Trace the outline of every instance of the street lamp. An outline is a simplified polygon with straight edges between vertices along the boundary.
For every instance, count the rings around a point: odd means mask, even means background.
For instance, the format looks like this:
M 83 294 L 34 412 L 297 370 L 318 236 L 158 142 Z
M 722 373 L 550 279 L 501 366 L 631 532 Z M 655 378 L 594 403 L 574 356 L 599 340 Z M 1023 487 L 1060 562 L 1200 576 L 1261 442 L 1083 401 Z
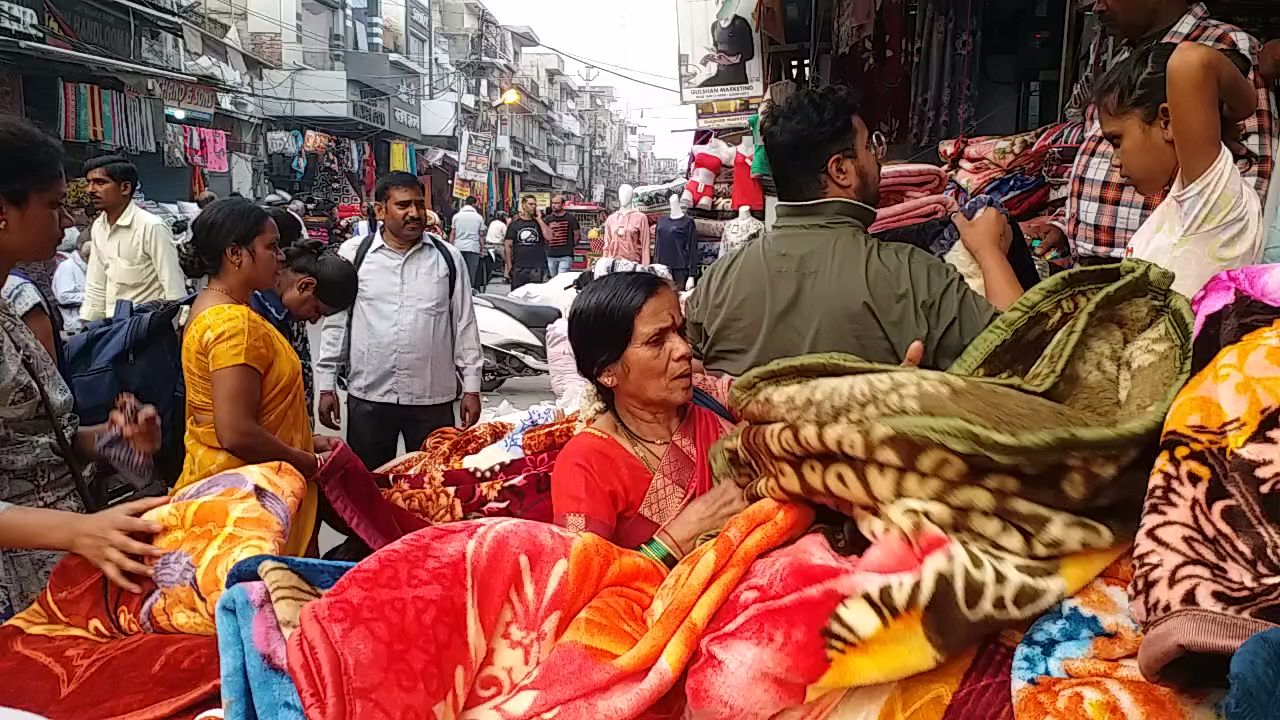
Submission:
M 509 106 L 519 103 L 521 100 L 521 94 L 516 88 L 511 88 L 502 93 L 500 100 L 502 104 Z

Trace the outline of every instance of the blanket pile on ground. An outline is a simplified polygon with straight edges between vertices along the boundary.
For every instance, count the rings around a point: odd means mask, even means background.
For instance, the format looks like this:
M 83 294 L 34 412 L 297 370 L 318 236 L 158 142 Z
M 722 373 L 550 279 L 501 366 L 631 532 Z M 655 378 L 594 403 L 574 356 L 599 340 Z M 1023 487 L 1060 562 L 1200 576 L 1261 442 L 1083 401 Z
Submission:
M 762 616 L 741 631 L 740 643 L 778 625 L 796 637 L 825 636 L 825 658 L 810 668 L 786 655 L 789 680 L 814 692 L 897 680 L 931 669 L 993 631 L 1031 621 L 1094 578 L 1125 549 L 1136 527 L 1145 481 L 1163 417 L 1189 372 L 1192 316 L 1186 300 L 1168 290 L 1172 275 L 1145 262 L 1065 272 L 1035 288 L 972 344 L 949 373 L 882 367 L 845 356 L 821 355 L 779 361 L 747 374 L 734 385 L 732 404 L 747 423 L 721 441 L 711 455 L 717 479 L 743 482 L 757 497 L 803 499 L 831 506 L 856 520 L 870 547 L 846 572 L 845 592 L 828 614 L 789 614 L 787 587 L 780 582 L 752 594 Z
M 552 525 L 516 520 L 480 520 L 437 526 L 401 539 L 352 569 L 322 598 L 308 605 L 288 645 L 289 668 L 309 718 L 398 718 L 479 716 L 585 718 L 678 717 L 685 702 L 677 686 L 711 617 L 758 557 L 798 537 L 812 521 L 812 511 L 800 505 L 761 501 L 734 518 L 718 536 L 698 548 L 671 572 L 638 552 L 622 549 L 590 534 L 575 535 Z
M 1179 395 L 1169 413 L 1158 458 L 1151 473 L 1141 528 L 1135 544 L 1134 612 L 1147 633 L 1139 657 L 1145 675 L 1180 684 L 1221 683 L 1226 677 L 1228 657 L 1253 634 L 1280 626 L 1280 600 L 1274 579 L 1280 575 L 1280 404 L 1280 309 L 1245 295 L 1206 315 L 1196 345 L 1195 359 L 1206 364 Z
M 519 430 L 518 426 L 502 422 L 485 423 L 461 432 L 451 428 L 432 433 L 422 448 L 370 473 L 345 444 L 338 444 L 316 479 L 329 503 L 352 531 L 375 551 L 415 531 L 434 525 L 470 519 L 510 517 L 547 522 L 552 520 L 550 480 L 556 457 L 573 434 L 577 416 Z M 467 468 L 465 463 L 501 443 L 510 443 L 503 458 L 481 468 Z
M 1089 720 L 1100 717 L 1118 720 L 1211 720 L 1217 717 L 1215 707 L 1221 693 L 1186 694 L 1145 680 L 1138 669 L 1136 657 L 1143 634 L 1131 614 L 1128 586 L 1133 577 L 1132 563 L 1125 557 L 1079 593 L 1044 614 L 1024 636 L 1015 653 L 1012 671 L 1014 705 L 1017 720 Z

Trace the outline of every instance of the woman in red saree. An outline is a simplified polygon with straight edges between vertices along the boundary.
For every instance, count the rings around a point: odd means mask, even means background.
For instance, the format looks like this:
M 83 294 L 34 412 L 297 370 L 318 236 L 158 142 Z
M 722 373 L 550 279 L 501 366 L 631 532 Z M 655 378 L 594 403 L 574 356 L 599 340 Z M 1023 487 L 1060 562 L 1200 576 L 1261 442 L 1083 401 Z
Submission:
M 551 478 L 554 522 L 569 529 L 594 533 L 622 547 L 637 548 L 670 565 L 691 550 L 700 535 L 720 529 L 727 520 L 747 506 L 741 490 L 731 484 L 714 487 L 707 457 L 710 446 L 732 427 L 721 404 L 707 390 L 715 385 L 700 378 L 696 394 L 692 351 L 684 336 L 684 321 L 675 289 L 665 280 L 649 273 L 615 273 L 593 281 L 578 295 L 569 317 L 569 337 L 580 374 L 591 382 L 600 399 L 594 410 L 583 407 L 590 424 L 561 451 Z

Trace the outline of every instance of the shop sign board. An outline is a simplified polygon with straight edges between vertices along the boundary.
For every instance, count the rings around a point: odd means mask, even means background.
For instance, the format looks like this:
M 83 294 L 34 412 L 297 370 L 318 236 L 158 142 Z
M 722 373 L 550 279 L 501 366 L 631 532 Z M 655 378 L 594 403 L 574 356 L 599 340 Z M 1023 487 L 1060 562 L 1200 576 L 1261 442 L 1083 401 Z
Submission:
M 765 88 L 760 34 L 754 19 L 757 0 L 677 0 L 677 17 L 679 37 L 679 70 L 682 101 L 688 104 L 763 96 Z
M 166 107 L 210 113 L 214 112 L 217 106 L 217 91 L 213 87 L 195 84 L 164 78 L 153 80 Z
M 453 187 L 453 197 L 460 199 L 464 199 L 472 195 L 471 182 L 459 175 L 455 175 Z
M 408 111 L 399 107 L 393 107 L 392 112 L 392 119 L 398 124 L 410 128 L 415 131 L 419 131 L 421 124 L 420 115 Z
M 14 37 L 22 39 L 40 39 L 44 36 L 40 30 L 43 5 L 39 0 L 0 0 L 0 36 Z
M 382 128 L 387 128 L 387 113 L 379 100 L 356 100 L 352 102 L 352 117 L 371 125 Z
M 133 35 L 128 16 L 113 12 L 93 2 L 72 2 L 68 0 L 58 0 L 49 4 L 51 19 L 59 26 L 62 33 L 84 44 L 92 45 L 107 51 L 113 56 L 127 60 L 134 60 Z M 51 44 L 68 47 L 83 53 L 85 48 L 72 46 L 61 41 L 53 40 Z
M 491 154 L 493 143 L 493 133 L 483 132 L 464 131 L 460 155 L 460 166 L 457 175 L 470 180 L 483 181 L 487 179 L 490 170 Z
M 416 0 L 407 0 L 408 4 L 409 20 L 410 28 L 418 32 L 421 36 L 425 37 L 429 35 L 430 21 L 430 10 L 423 6 Z
M 697 128 L 702 129 L 722 130 L 743 129 L 749 127 L 749 119 L 758 113 L 761 102 L 761 98 L 753 98 L 702 103 L 697 105 Z

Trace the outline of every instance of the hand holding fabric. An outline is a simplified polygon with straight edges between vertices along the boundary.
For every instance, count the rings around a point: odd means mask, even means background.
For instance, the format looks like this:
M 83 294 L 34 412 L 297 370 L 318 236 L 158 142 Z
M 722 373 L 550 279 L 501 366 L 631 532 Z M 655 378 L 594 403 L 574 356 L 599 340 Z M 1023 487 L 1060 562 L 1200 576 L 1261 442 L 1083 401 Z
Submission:
M 705 534 L 721 530 L 730 519 L 747 508 L 749 504 L 742 489 L 732 482 L 722 482 L 692 501 L 673 519 L 655 534 L 672 552 L 677 558 L 682 558 L 693 550 L 698 539 Z
M 141 587 L 127 578 L 127 574 L 150 577 L 154 571 L 142 562 L 141 558 L 162 556 L 165 552 L 133 537 L 138 534 L 153 535 L 163 529 L 159 524 L 136 517 L 148 511 L 169 503 L 169 497 L 155 497 L 125 503 L 91 515 L 76 515 L 70 524 L 68 550 L 87 559 L 101 570 L 113 583 L 130 592 L 141 593 Z

